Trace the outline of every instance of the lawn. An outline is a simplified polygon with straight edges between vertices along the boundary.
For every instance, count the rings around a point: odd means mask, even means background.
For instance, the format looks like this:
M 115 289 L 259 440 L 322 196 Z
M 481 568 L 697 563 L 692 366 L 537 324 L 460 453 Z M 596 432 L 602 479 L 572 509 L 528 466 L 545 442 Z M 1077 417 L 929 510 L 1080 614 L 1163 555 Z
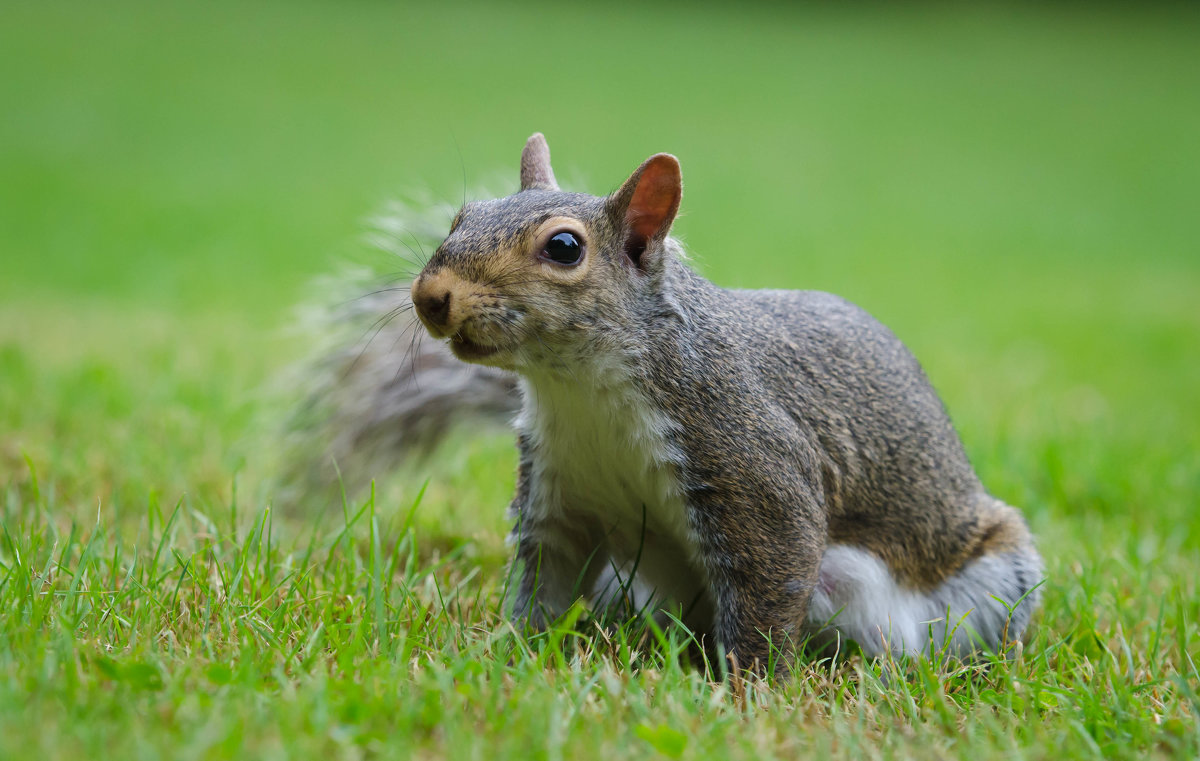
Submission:
M 1191 758 L 1200 754 L 1200 142 L 1200 12 L 1190 7 L 905 6 L 474 5 L 284 2 L 4 2 L 0 18 L 0 758 L 972 758 Z M 301 396 L 287 372 L 317 341 L 299 310 L 336 299 L 319 278 L 360 263 L 387 274 L 409 266 L 363 241 L 390 199 L 418 194 L 455 205 L 484 187 L 514 190 L 520 146 L 533 130 L 546 133 L 565 187 L 607 193 L 657 150 L 680 156 L 686 190 L 677 230 L 701 271 L 723 286 L 830 289 L 868 308 L 909 343 L 943 396 L 983 480 L 997 496 L 1024 509 L 1048 565 L 1043 605 L 1025 642 L 997 663 L 814 661 L 791 683 L 716 682 L 680 662 L 681 632 L 596 631 L 579 611 L 545 635 L 529 637 L 506 624 L 500 603 L 507 578 L 504 513 L 516 459 L 508 436 L 455 434 L 430 460 L 376 473 L 376 487 L 326 505 L 283 497 L 289 455 L 278 424 Z

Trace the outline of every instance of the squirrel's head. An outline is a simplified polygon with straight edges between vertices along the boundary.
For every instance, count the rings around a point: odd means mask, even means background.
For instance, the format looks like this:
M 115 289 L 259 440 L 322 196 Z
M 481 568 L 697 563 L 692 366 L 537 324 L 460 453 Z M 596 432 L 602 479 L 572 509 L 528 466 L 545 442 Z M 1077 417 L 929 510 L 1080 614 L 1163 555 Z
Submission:
M 451 349 L 459 359 L 513 369 L 572 362 L 573 357 L 590 356 L 626 339 L 625 330 L 653 307 L 672 251 L 667 237 L 682 198 L 679 161 L 669 154 L 655 154 L 638 167 L 617 191 L 606 197 L 564 192 L 557 187 L 545 139 L 539 132 L 528 139 L 521 157 L 521 191 L 503 199 L 467 203 L 454 218 L 449 234 L 411 285 L 411 297 L 419 319 L 434 338 L 448 338 Z

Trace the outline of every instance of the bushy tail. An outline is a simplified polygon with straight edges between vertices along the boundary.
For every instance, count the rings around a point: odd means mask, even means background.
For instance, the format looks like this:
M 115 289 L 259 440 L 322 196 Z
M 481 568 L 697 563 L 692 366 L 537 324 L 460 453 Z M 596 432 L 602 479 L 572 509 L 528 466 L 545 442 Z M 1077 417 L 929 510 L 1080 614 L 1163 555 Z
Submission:
M 322 281 L 318 303 L 299 320 L 303 337 L 314 344 L 311 356 L 287 372 L 281 382 L 285 397 L 294 400 L 286 417 L 277 498 L 290 505 L 340 499 L 341 491 L 351 495 L 404 462 L 429 453 L 449 431 L 461 424 L 502 426 L 509 423 L 519 407 L 515 376 L 495 369 L 466 364 L 454 358 L 443 344 L 430 338 L 413 315 L 406 275 L 387 280 L 356 273 Z M 441 208 L 395 206 L 386 217 L 376 221 L 375 244 L 388 249 L 407 243 L 402 236 L 423 249 L 436 244 L 435 229 L 443 232 L 449 224 L 432 222 L 444 212 Z

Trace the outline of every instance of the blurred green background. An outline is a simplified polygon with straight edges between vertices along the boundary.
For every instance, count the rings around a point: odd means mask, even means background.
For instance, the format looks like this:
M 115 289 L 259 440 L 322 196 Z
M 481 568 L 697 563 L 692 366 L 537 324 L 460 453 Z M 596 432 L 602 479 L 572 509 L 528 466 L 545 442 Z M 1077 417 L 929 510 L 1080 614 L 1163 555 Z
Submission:
M 704 273 L 723 285 L 821 288 L 848 296 L 890 324 L 914 349 L 943 393 L 987 482 L 1051 531 L 1051 515 L 1106 514 L 1118 522 L 1155 521 L 1176 541 L 1196 539 L 1197 522 L 1185 520 L 1197 488 L 1200 366 L 1200 15 L 1195 6 L 887 5 L 498 4 L 410 5 L 379 2 L 118 2 L 3 3 L 0 14 L 0 462 L 9 481 L 27 480 L 27 456 L 81 504 L 157 491 L 221 499 L 255 450 L 244 445 L 260 384 L 304 342 L 279 338 L 311 279 L 362 253 L 366 220 L 395 195 L 418 189 L 455 202 L 482 181 L 512 189 L 521 144 L 533 130 L 546 133 L 564 186 L 606 193 L 652 152 L 673 151 L 684 164 L 685 200 L 677 228 Z M 387 255 L 366 255 L 381 271 L 398 268 Z
M 247 757 L 378 757 L 418 746 L 426 756 L 636 758 L 655 752 L 646 737 L 695 738 L 682 757 L 834 755 L 849 757 L 1142 757 L 1197 747 L 1200 596 L 1200 5 L 1005 4 L 406 4 L 371 2 L 0 1 L 0 689 L 0 757 Z M 270 475 L 287 453 L 276 425 L 300 396 L 280 372 L 314 345 L 295 308 L 341 297 L 313 282 L 355 260 L 387 273 L 408 266 L 365 242 L 370 220 L 394 197 L 422 193 L 457 204 L 473 188 L 516 189 L 519 149 L 534 130 L 548 135 L 558 177 L 566 188 L 607 193 L 654 151 L 680 156 L 686 189 L 677 228 L 700 270 L 723 286 L 821 288 L 853 299 L 886 322 L 912 347 L 945 400 L 987 488 L 1025 511 L 1047 562 L 1046 591 L 1024 654 L 975 678 L 869 681 L 844 670 L 752 712 L 715 685 L 691 692 L 648 668 L 610 679 L 605 666 L 566 667 L 495 650 L 515 457 L 510 438 L 457 436 L 433 458 L 386 481 L 341 550 L 342 512 L 288 513 Z M 407 603 L 394 609 L 380 590 L 377 544 L 404 535 L 417 492 L 420 563 L 388 580 Z M 447 609 L 442 589 L 461 589 L 479 604 Z

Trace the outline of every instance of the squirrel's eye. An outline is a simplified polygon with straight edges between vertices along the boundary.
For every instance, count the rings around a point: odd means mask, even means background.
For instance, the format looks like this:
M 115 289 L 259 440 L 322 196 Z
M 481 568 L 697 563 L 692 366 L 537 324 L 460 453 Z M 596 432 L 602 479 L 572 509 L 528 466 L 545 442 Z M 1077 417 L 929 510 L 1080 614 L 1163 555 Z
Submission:
M 574 234 L 567 232 L 562 232 L 553 236 L 546 244 L 542 253 L 542 257 L 561 265 L 573 265 L 578 263 L 582 256 L 582 245 Z

